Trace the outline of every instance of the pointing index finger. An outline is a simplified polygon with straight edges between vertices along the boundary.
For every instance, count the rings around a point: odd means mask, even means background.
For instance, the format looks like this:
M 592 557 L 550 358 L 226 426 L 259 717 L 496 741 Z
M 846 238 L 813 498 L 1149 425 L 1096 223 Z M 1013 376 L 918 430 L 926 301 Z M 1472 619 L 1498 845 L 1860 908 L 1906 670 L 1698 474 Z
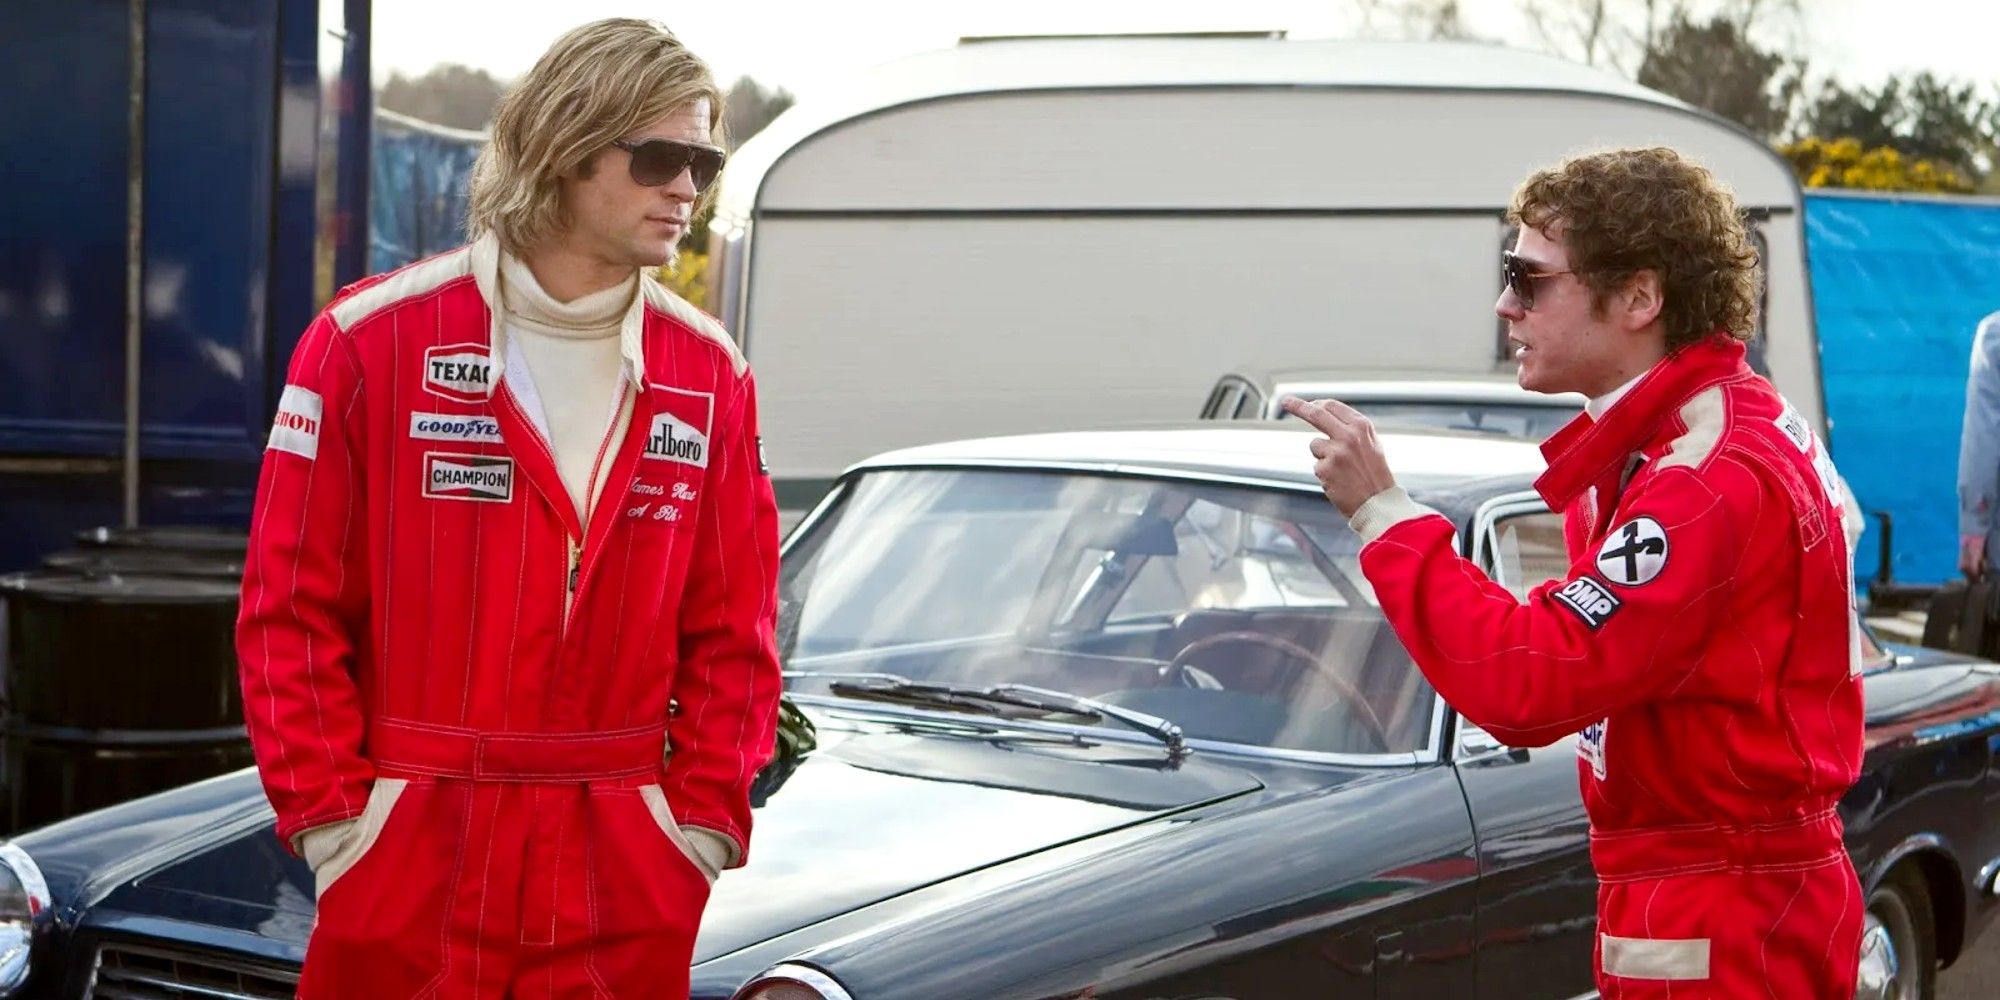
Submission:
M 1347 409 L 1342 405 L 1330 400 L 1322 401 L 1308 401 L 1292 396 L 1286 396 L 1281 401 L 1282 408 L 1323 433 L 1332 434 L 1345 423 L 1340 414 L 1327 405 L 1329 403 Z

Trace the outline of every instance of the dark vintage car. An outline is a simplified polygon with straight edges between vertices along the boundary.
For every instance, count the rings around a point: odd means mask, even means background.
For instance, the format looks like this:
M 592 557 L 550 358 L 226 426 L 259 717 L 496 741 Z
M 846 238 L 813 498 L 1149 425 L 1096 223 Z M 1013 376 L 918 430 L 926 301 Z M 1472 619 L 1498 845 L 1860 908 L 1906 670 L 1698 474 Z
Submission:
M 1358 567 L 1357 540 L 1310 479 L 1305 432 L 1293 423 L 1208 425 L 1022 437 L 934 446 L 881 456 L 851 471 L 787 540 L 782 581 L 789 697 L 817 724 L 817 748 L 780 759 L 760 777 L 752 864 L 721 878 L 697 948 L 694 996 L 764 1000 L 1212 1000 L 1320 996 L 1568 998 L 1590 996 L 1594 897 L 1572 740 L 1528 751 L 1505 749 L 1438 700 L 1384 623 Z M 287 996 L 314 916 L 311 875 L 280 848 L 254 776 L 245 771 L 21 835 L 0 854 L 13 880 L 0 891 L 0 977 L 58 997 Z M 1992 918 L 2000 791 L 2000 666 L 1927 650 L 1870 648 L 1867 772 L 1843 803 L 1851 850 L 1871 900 L 1866 970 L 1901 998 L 1927 995 L 1938 965 L 1954 961 Z M 1564 571 L 1559 525 L 1530 487 L 1541 457 L 1527 442 L 1438 432 L 1383 436 L 1402 481 L 1457 522 L 1470 552 L 1517 593 Z

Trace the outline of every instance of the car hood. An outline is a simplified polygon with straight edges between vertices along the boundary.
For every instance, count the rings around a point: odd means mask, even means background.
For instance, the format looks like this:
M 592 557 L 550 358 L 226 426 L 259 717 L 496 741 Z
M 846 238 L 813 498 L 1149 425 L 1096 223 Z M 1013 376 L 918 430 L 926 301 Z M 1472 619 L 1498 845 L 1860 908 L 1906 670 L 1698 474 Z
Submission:
M 899 894 L 1023 856 L 1262 788 L 1256 775 L 1199 754 L 1177 761 L 1150 743 L 1080 741 L 1061 734 L 907 718 L 824 706 L 807 709 L 818 727 L 818 748 L 802 758 L 767 769 L 753 793 L 754 831 L 748 864 L 723 875 L 705 913 L 695 959 L 706 960 Z M 237 823 L 226 837 L 129 877 L 102 897 L 103 919 L 124 923 L 138 917 L 197 918 L 239 946 L 273 957 L 302 955 L 312 915 L 311 874 L 277 844 L 266 811 L 258 824 Z

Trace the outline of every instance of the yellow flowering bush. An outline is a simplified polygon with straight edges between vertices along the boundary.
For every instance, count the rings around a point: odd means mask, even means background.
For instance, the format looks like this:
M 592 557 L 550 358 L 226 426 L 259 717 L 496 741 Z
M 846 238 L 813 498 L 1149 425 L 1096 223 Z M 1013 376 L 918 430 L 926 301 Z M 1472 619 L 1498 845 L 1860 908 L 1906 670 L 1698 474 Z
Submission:
M 1810 188 L 1833 187 L 1880 191 L 1902 191 L 1964 194 L 1975 190 L 1972 182 L 1954 170 L 1930 160 L 1908 158 L 1888 145 L 1865 150 L 1858 140 L 1851 138 L 1829 140 L 1816 137 L 1807 137 L 1779 147 L 1778 151 L 1789 161 L 1803 184 Z

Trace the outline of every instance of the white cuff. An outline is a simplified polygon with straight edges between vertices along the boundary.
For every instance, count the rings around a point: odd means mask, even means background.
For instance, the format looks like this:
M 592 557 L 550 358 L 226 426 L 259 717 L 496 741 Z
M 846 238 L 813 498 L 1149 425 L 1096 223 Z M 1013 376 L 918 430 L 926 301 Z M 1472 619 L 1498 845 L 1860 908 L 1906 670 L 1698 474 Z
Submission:
M 734 863 L 737 857 L 737 848 L 733 839 L 717 831 L 690 825 L 682 828 L 692 846 L 711 873 L 718 874 Z
M 1360 536 L 1363 545 L 1371 543 L 1393 526 L 1404 521 L 1439 513 L 1435 510 L 1415 502 L 1401 486 L 1393 486 L 1376 494 L 1363 503 L 1349 520 L 1350 527 Z
M 354 828 L 359 822 L 359 817 L 314 826 L 299 832 L 292 838 L 295 851 L 306 860 L 310 869 L 316 872 L 340 847 L 348 831 Z

